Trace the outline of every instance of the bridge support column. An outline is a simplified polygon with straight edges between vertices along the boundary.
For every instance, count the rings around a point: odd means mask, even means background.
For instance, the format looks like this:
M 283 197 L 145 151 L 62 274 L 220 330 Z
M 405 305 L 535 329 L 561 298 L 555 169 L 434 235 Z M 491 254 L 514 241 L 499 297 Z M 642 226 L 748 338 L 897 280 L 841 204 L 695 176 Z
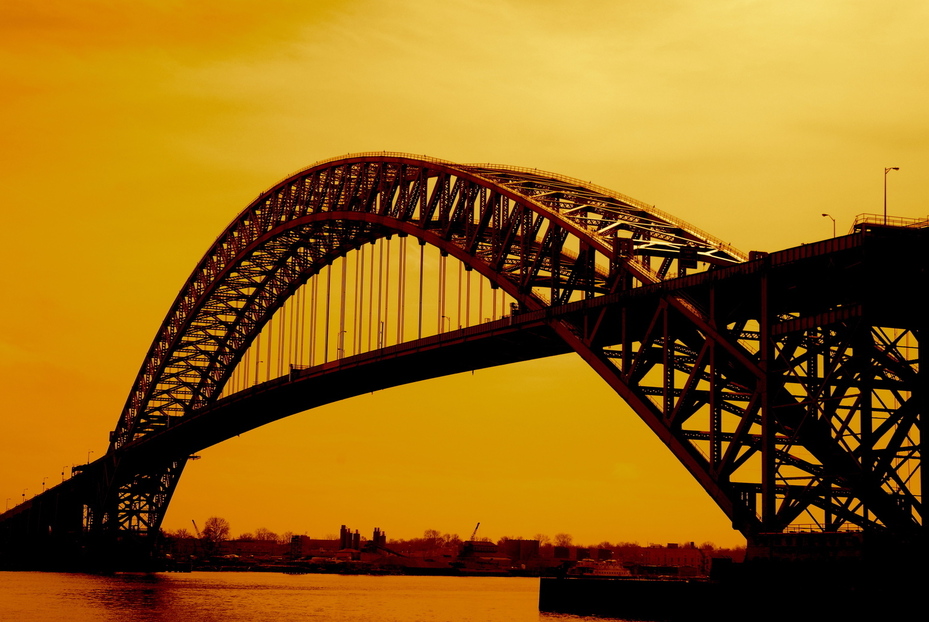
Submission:
M 771 325 L 771 315 L 769 281 L 766 274 L 760 277 L 759 298 L 760 313 L 759 326 L 759 366 L 762 372 L 758 382 L 758 391 L 760 396 L 761 430 L 761 529 L 765 531 L 777 531 L 776 522 L 776 455 L 775 438 L 776 434 L 775 413 L 772 408 L 771 393 L 775 362 L 772 358 L 773 347 Z

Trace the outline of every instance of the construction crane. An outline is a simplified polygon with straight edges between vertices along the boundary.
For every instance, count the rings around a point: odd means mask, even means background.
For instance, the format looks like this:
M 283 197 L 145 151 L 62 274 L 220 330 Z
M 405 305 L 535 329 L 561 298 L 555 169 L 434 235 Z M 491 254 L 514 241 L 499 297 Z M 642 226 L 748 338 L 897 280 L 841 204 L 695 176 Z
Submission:
M 202 537 L 197 525 L 194 519 L 191 519 L 191 521 L 195 530 L 198 539 L 202 539 Z
M 480 526 L 480 522 L 478 522 L 471 535 L 470 540 L 471 541 L 475 541 L 475 538 L 477 533 Z

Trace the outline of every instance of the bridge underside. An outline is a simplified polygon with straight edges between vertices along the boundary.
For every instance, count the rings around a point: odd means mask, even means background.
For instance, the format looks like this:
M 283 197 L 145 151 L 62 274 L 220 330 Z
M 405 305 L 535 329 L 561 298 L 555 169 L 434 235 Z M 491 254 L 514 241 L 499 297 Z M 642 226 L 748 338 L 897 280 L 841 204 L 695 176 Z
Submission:
M 134 443 L 125 453 L 142 466 L 157 464 L 169 454 L 181 458 L 270 422 L 320 406 L 367 393 L 458 373 L 563 354 L 572 351 L 542 318 L 505 319 L 458 331 L 454 331 L 305 369 L 294 369 L 287 375 L 261 384 L 223 399 L 160 433 Z

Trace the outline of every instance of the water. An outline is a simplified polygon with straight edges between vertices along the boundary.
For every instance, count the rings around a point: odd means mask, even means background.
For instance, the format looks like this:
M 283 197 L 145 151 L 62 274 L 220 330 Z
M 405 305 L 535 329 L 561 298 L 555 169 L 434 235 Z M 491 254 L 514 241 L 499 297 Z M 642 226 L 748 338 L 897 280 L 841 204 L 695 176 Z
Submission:
M 604 620 L 538 612 L 538 579 L 520 578 L 308 575 L 289 575 L 274 573 L 206 573 L 137 575 L 123 574 L 108 576 L 27 572 L 0 572 L 0 621 L 5 622 L 131 622 L 248 622 L 300 620 L 342 622 L 537 622 Z

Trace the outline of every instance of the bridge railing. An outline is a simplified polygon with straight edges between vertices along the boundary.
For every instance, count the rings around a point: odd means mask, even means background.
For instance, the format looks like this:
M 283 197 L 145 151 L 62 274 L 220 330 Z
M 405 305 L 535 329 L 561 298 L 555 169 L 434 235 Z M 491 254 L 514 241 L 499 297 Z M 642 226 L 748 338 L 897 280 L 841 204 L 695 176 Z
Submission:
M 921 217 L 911 217 L 885 216 L 882 214 L 863 213 L 856 216 L 850 231 L 852 234 L 860 225 L 867 224 L 873 224 L 909 228 L 924 228 L 929 227 L 929 216 Z

